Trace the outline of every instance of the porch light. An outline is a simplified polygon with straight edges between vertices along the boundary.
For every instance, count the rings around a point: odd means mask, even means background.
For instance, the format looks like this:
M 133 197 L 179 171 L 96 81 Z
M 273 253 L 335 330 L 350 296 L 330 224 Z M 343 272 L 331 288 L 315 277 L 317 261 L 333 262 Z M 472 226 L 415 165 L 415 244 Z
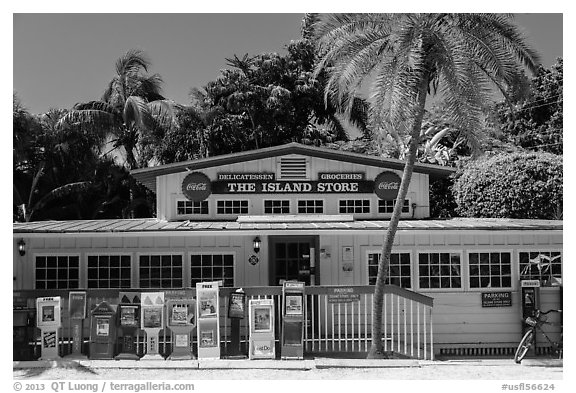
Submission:
M 25 250 L 25 246 L 26 244 L 24 240 L 25 239 L 20 239 L 17 244 L 18 248 L 18 253 L 19 251 L 20 256 L 24 256 L 26 252 Z
M 253 248 L 255 253 L 259 253 L 261 246 L 261 241 L 259 237 L 258 236 L 254 238 L 253 243 Z

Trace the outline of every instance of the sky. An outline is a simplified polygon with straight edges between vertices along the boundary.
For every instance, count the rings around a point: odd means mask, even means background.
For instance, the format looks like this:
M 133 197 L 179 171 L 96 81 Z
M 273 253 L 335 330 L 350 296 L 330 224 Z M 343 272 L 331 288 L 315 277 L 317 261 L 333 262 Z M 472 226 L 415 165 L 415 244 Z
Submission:
M 26 108 L 32 113 L 43 113 L 51 107 L 70 108 L 76 103 L 99 99 L 115 72 L 115 61 L 129 49 L 135 48 L 144 50 L 153 64 L 148 72 L 160 74 L 164 81 L 163 90 L 164 96 L 183 104 L 189 103 L 188 93 L 192 87 L 200 88 L 218 77 L 220 70 L 227 67 L 225 59 L 245 54 L 254 55 L 264 52 L 282 52 L 289 41 L 300 38 L 300 25 L 304 13 L 181 14 L 69 14 L 13 13 L 13 88 Z M 541 14 L 516 14 L 516 22 L 525 32 L 529 43 L 540 53 L 543 65 L 547 67 L 555 63 L 556 57 L 563 57 L 563 17 L 561 13 Z

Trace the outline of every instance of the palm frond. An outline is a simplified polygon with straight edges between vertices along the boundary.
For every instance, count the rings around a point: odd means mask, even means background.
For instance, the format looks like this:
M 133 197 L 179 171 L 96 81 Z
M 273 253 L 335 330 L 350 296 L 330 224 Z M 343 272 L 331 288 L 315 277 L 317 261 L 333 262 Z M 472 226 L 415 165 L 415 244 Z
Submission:
M 57 188 L 51 191 L 43 197 L 35 204 L 31 210 L 30 217 L 32 216 L 33 212 L 40 210 L 50 202 L 57 199 L 67 196 L 74 193 L 78 193 L 86 190 L 92 186 L 92 183 L 88 181 L 71 183 L 70 183 Z
M 131 49 L 128 51 L 116 61 L 116 71 L 117 75 L 122 76 L 132 74 L 137 74 L 142 70 L 147 71 L 149 66 L 150 66 L 150 62 L 143 51 L 138 49 Z
M 140 97 L 134 96 L 130 96 L 126 101 L 123 114 L 123 119 L 126 127 L 130 128 L 134 127 L 136 128 L 153 129 L 154 125 L 153 119 L 148 109 L 147 103 Z

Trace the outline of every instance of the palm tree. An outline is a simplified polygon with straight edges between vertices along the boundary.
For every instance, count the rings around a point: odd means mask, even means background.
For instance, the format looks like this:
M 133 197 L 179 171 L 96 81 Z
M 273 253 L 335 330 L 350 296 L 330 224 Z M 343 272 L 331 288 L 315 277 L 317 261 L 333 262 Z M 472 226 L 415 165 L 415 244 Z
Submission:
M 67 125 L 81 128 L 100 136 L 101 140 L 105 141 L 111 137 L 114 148 L 123 148 L 128 168 L 134 168 L 145 165 L 148 157 L 143 154 L 142 149 L 146 144 L 161 138 L 165 130 L 172 126 L 174 104 L 160 95 L 162 80 L 159 74 L 147 75 L 150 62 L 141 50 L 132 49 L 116 61 L 116 74 L 109 83 L 100 101 L 94 101 L 76 104 L 60 122 L 61 126 Z
M 347 114 L 362 83 L 369 80 L 371 112 L 372 119 L 385 126 L 385 131 L 391 134 L 407 134 L 409 141 L 401 183 L 392 216 L 384 238 L 374 294 L 372 333 L 372 345 L 367 357 L 372 358 L 385 356 L 381 340 L 384 286 L 389 267 L 390 255 L 402 208 L 411 178 L 418 148 L 422 139 L 421 130 L 428 94 L 439 94 L 446 104 L 446 117 L 467 132 L 467 141 L 472 148 L 477 145 L 481 128 L 482 104 L 488 100 L 494 85 L 503 92 L 514 80 L 523 66 L 534 72 L 537 66 L 538 56 L 526 43 L 509 15 L 486 14 L 333 14 L 321 16 L 314 26 L 314 32 L 321 56 L 316 72 L 326 71 L 329 75 L 325 90 L 325 101 L 335 102 Z

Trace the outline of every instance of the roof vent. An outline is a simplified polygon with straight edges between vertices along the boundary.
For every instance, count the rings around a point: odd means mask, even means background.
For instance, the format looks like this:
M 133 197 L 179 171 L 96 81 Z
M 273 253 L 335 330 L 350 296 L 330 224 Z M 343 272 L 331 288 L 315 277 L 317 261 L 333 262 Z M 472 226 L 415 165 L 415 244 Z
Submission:
M 308 173 L 308 162 L 306 157 L 281 157 L 280 160 L 279 171 L 278 176 L 279 180 L 306 180 L 309 178 Z

